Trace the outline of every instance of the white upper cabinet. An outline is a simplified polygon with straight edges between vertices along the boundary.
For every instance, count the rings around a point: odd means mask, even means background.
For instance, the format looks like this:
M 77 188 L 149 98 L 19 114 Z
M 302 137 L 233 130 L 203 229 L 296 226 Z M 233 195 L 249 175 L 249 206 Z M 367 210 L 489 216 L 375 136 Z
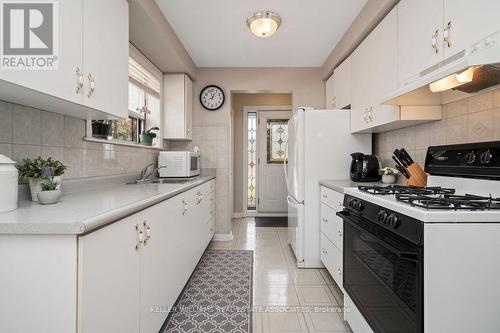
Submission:
M 333 99 L 333 104 L 334 108 L 342 109 L 348 107 L 351 103 L 351 59 L 347 58 L 335 69 L 333 77 L 334 78 L 333 87 L 334 94 Z
M 83 104 L 92 108 L 103 111 L 117 117 L 127 118 L 128 112 L 128 80 L 129 46 L 129 13 L 128 2 L 124 0 L 84 0 L 83 13 L 83 67 L 85 75 L 84 96 Z
M 334 79 L 335 73 L 333 73 L 328 79 L 325 83 L 325 108 L 327 109 L 331 109 L 335 108 L 334 97 Z
M 83 89 L 77 90 L 79 79 L 78 69 L 83 77 L 82 39 L 82 0 L 72 0 L 68 1 L 59 1 L 59 26 L 57 38 L 58 38 L 58 65 L 57 69 L 43 70 L 16 70 L 0 69 L 0 80 L 28 88 L 43 93 L 48 94 L 69 101 L 77 103 L 82 103 Z
M 397 55 L 397 12 L 394 8 L 355 51 L 352 56 L 351 63 L 351 90 L 352 94 L 351 107 L 351 130 L 354 132 L 365 131 L 380 125 L 397 120 L 398 115 L 396 106 L 382 105 L 383 96 L 396 87 L 396 81 L 397 73 L 396 69 Z
M 165 74 L 163 77 L 163 115 L 164 129 L 163 133 L 164 139 L 183 140 L 192 140 L 193 136 L 193 81 L 185 74 Z
M 444 47 L 444 53 L 445 57 L 451 56 L 461 51 L 477 41 L 500 29 L 500 22 L 499 18 L 500 8 L 500 1 L 496 0 L 444 0 L 444 22 L 443 33 L 447 33 L 449 43 L 445 40 Z
M 443 5 L 442 0 L 403 0 L 398 5 L 398 39 L 397 43 L 398 47 L 398 88 L 418 79 L 419 72 L 429 67 L 443 59 L 443 33 L 442 29 L 443 15 Z
M 127 117 L 128 89 L 128 25 L 129 17 L 127 0 L 65 0 L 58 2 L 58 24 L 54 25 L 58 43 L 57 70 L 10 70 L 0 69 L 0 99 L 19 104 L 47 110 L 85 119 L 90 116 L 94 119 Z

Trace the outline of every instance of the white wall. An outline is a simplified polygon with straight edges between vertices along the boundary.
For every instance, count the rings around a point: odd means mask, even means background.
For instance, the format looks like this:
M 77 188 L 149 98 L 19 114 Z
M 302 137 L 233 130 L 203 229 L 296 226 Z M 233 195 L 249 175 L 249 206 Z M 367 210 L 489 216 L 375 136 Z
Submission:
M 231 93 L 244 92 L 269 92 L 292 93 L 292 107 L 309 106 L 317 108 L 324 108 L 325 89 L 320 68 L 199 68 L 196 74 L 197 79 L 194 86 L 195 104 L 194 102 L 195 138 L 194 143 L 186 143 L 186 147 L 201 143 L 206 147 L 205 153 L 214 154 L 215 161 L 206 161 L 211 165 L 215 165 L 217 177 L 217 213 L 216 234 L 227 234 L 231 232 L 231 221 L 233 196 L 232 148 L 234 137 L 232 126 Z M 221 87 L 224 91 L 226 98 L 224 105 L 219 110 L 211 112 L 204 109 L 199 102 L 200 91 L 208 84 L 215 84 Z

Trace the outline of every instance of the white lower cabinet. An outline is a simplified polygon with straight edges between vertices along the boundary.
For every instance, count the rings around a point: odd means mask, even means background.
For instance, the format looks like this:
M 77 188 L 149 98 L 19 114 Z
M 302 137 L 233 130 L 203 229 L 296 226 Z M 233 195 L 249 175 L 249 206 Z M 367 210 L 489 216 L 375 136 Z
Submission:
M 215 196 L 214 188 L 215 180 L 211 181 L 148 208 L 89 234 L 79 237 L 78 252 L 78 333 L 105 332 L 135 333 L 140 332 L 158 332 L 168 315 L 168 311 L 174 304 L 197 264 L 213 235 L 215 227 L 215 200 L 211 201 Z
M 324 265 L 339 287 L 344 293 L 343 284 L 343 220 L 335 214 L 343 209 L 343 202 L 344 194 L 335 191 L 327 187 L 321 186 L 321 201 L 320 208 L 321 230 L 321 259 Z

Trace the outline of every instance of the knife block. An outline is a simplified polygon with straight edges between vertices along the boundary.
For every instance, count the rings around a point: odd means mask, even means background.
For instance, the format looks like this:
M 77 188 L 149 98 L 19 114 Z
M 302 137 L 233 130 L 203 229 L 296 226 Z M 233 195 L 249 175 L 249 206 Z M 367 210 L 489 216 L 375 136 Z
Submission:
M 421 188 L 426 186 L 427 184 L 427 175 L 423 169 L 421 168 L 419 164 L 414 162 L 414 163 L 407 167 L 406 169 L 409 174 L 410 178 L 405 180 L 405 185 L 408 186 L 412 186 Z

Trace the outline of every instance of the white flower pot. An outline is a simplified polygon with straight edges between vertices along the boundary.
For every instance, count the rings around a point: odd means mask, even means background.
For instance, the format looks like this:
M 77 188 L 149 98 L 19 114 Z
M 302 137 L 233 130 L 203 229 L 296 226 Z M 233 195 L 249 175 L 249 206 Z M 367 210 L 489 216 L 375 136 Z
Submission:
M 391 174 L 392 175 L 387 174 L 389 175 L 383 175 L 382 178 L 382 182 L 385 184 L 394 184 L 396 181 L 396 176 Z
M 56 204 L 61 196 L 61 191 L 58 189 L 55 190 L 49 191 L 43 191 L 39 192 L 37 196 L 40 203 L 44 205 L 49 204 Z
M 32 199 L 32 201 L 37 202 L 38 200 L 38 195 L 41 191 L 41 179 L 37 178 L 29 178 L 29 186 Z M 61 186 L 62 180 L 61 176 L 56 176 L 55 175 L 54 180 L 58 183 L 57 190 L 60 190 Z

